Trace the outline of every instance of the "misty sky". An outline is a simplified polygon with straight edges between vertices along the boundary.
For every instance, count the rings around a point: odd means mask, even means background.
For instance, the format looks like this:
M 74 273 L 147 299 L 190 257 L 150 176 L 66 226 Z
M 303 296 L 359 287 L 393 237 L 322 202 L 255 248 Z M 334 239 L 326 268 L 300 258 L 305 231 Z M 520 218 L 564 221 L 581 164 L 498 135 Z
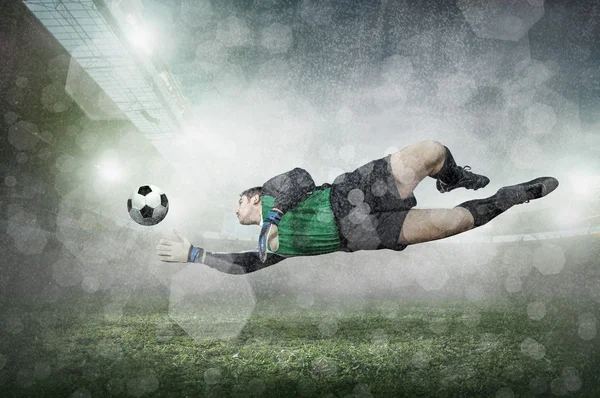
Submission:
M 295 167 L 306 168 L 319 186 L 342 173 L 419 141 L 436 139 L 450 148 L 458 164 L 490 177 L 490 185 L 478 191 L 457 190 L 443 195 L 436 191 L 433 179 L 425 179 L 415 192 L 419 207 L 452 207 L 467 200 L 491 196 L 501 187 L 548 175 L 559 178 L 561 185 L 551 196 L 509 211 L 547 209 L 553 214 L 579 199 L 572 195 L 572 175 L 596 175 L 599 168 L 600 60 L 598 9 L 592 2 L 572 4 L 539 1 L 494 2 L 495 6 L 476 7 L 477 2 L 408 2 L 292 1 L 216 2 L 184 0 L 180 1 L 134 1 L 152 31 L 154 49 L 170 68 L 188 102 L 183 133 L 160 158 L 147 156 L 135 134 L 124 134 L 110 156 L 145 173 L 113 187 L 102 183 L 64 193 L 58 210 L 56 238 L 63 243 L 61 258 L 50 265 L 52 278 L 62 287 L 81 285 L 87 293 L 122 285 L 171 284 L 170 277 L 187 265 L 166 266 L 157 259 L 153 250 L 159 237 L 172 237 L 174 227 L 196 244 L 208 232 L 231 228 L 239 192 Z M 519 291 L 522 281 L 535 268 L 543 275 L 560 273 L 568 260 L 559 246 L 525 246 L 506 253 L 497 245 L 472 246 L 447 243 L 451 240 L 414 246 L 401 253 L 382 251 L 375 253 L 335 254 L 309 259 L 293 259 L 248 277 L 252 284 L 298 290 L 303 303 L 310 302 L 310 292 L 392 292 L 411 285 L 429 292 L 451 286 L 452 275 L 472 276 L 490 282 L 494 287 L 465 282 L 454 290 L 471 299 L 507 291 Z M 98 211 L 131 223 L 124 209 L 127 195 L 142 182 L 158 185 L 168 194 L 171 206 L 166 220 L 151 229 L 142 227 L 100 234 L 81 232 L 79 227 L 93 217 L 75 214 L 78 201 L 97 201 Z M 201 267 L 187 267 L 176 281 L 203 279 L 236 284 L 243 292 L 248 288 L 244 279 L 221 275 Z M 11 210 L 6 231 L 17 239 L 33 216 Z M 59 158 L 57 181 L 72 172 L 88 173 L 67 156 Z M 19 240 L 19 251 L 44 250 L 48 237 L 35 237 Z M 70 131 L 62 132 L 75 138 L 80 148 L 95 148 L 86 129 Z M 487 228 L 514 223 L 503 214 Z M 510 272 L 504 274 L 489 265 L 492 260 Z M 110 128 L 94 127 L 99 138 Z M 17 184 L 13 177 L 4 181 L 8 187 Z M 247 227 L 251 234 L 257 234 L 257 227 Z M 585 250 L 578 259 L 588 261 Z
M 186 130 L 165 156 L 195 182 L 172 195 L 193 197 L 204 209 L 220 207 L 216 219 L 235 208 L 238 192 L 297 166 L 310 171 L 317 184 L 332 182 L 337 175 L 418 141 L 436 139 L 449 147 L 460 165 L 467 165 L 491 178 L 491 184 L 476 193 L 462 190 L 440 196 L 428 178 L 415 192 L 420 207 L 452 207 L 464 200 L 493 195 L 498 188 L 547 174 L 566 180 L 571 171 L 585 174 L 598 170 L 598 92 L 599 63 L 597 9 L 584 3 L 568 6 L 539 0 L 500 2 L 477 9 L 475 2 L 421 2 L 415 4 L 398 1 L 372 2 L 257 1 L 216 3 L 184 0 L 180 3 L 148 1 L 139 4 L 147 24 L 152 27 L 155 49 L 171 68 L 187 98 Z M 531 205 L 529 209 L 546 207 L 563 199 L 559 191 L 551 198 Z

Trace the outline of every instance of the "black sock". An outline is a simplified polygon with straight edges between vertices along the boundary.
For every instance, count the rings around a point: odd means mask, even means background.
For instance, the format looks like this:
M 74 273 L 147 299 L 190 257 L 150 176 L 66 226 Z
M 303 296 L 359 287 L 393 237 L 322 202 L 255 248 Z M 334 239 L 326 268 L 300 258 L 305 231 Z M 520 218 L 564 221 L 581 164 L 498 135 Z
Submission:
M 461 170 L 457 165 L 449 149 L 445 145 L 444 147 L 446 150 L 445 160 L 443 165 L 440 171 L 436 175 L 430 176 L 433 178 L 438 179 L 443 183 L 452 185 L 459 181 L 462 176 Z
M 497 194 L 484 199 L 478 199 L 465 202 L 458 205 L 455 207 L 462 207 L 467 209 L 472 215 L 474 219 L 474 228 L 486 224 L 494 218 L 505 211 L 512 206 L 502 208 L 497 205 Z

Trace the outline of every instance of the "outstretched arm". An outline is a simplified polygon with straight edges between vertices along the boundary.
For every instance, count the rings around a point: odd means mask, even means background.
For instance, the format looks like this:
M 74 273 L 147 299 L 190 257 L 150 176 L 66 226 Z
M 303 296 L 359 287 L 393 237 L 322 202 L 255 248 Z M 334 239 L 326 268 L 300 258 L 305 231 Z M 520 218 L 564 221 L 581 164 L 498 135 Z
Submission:
M 219 271 L 232 274 L 244 274 L 256 271 L 277 263 L 287 258 L 273 253 L 268 253 L 265 263 L 261 262 L 257 251 L 231 252 L 208 252 L 201 248 L 192 246 L 189 240 L 178 231 L 174 230 L 175 234 L 179 237 L 179 241 L 167 239 L 161 239 L 156 247 L 158 256 L 161 261 L 182 263 L 189 262 L 195 262 L 204 264 Z
M 222 272 L 233 274 L 245 274 L 259 270 L 275 264 L 285 259 L 286 257 L 271 253 L 267 253 L 267 258 L 264 263 L 260 261 L 258 253 L 256 250 L 240 252 L 209 252 L 197 247 L 191 247 L 189 258 L 189 262 L 194 262 L 203 264 Z

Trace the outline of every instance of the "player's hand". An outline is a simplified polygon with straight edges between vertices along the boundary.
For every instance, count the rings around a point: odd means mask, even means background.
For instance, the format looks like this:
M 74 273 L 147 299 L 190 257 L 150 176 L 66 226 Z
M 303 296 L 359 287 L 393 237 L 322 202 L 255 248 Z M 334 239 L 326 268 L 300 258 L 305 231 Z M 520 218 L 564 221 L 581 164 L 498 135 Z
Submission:
M 174 241 L 167 239 L 161 239 L 156 247 L 158 256 L 161 261 L 168 262 L 181 262 L 183 263 L 188 262 L 189 253 L 192 246 L 188 239 L 177 231 L 174 229 L 174 233 L 178 236 L 181 241 Z
M 271 230 L 274 234 L 278 234 L 276 230 L 279 223 L 283 214 L 279 211 L 273 209 L 268 213 L 267 217 L 262 226 L 258 242 L 258 251 L 260 260 L 264 263 L 267 257 L 267 243 L 269 239 L 272 235 Z

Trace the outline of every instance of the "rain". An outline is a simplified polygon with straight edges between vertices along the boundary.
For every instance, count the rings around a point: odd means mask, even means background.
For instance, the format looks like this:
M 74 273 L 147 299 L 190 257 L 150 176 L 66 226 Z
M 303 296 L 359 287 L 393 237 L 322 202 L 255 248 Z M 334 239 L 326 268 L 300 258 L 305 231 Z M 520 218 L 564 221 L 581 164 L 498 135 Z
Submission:
M 5 0 L 0 7 L 0 396 L 287 396 L 318 397 L 437 396 L 600 396 L 597 322 L 600 315 L 600 7 L 593 0 L 448 1 L 251 0 L 242 2 L 151 0 Z M 374 176 L 368 186 L 348 189 L 344 199 L 352 209 L 338 222 L 350 250 L 289 258 L 254 272 L 233 274 L 199 262 L 162 262 L 155 249 L 161 238 L 179 242 L 176 231 L 207 253 L 240 253 L 257 249 L 260 225 L 242 225 L 236 216 L 240 193 L 296 168 L 307 170 L 317 186 L 348 183 L 350 171 L 367 178 L 376 174 L 372 161 L 396 154 L 414 144 L 434 141 L 448 147 L 458 164 L 490 179 L 486 187 L 439 193 L 435 181 L 404 159 L 394 181 Z M 412 244 L 401 250 L 385 248 L 375 201 L 414 194 L 415 208 L 432 210 L 425 222 L 437 230 L 463 228 L 451 209 L 464 202 L 491 197 L 501 188 L 546 176 L 555 177 L 561 185 L 547 196 L 514 206 L 484 225 L 442 239 Z M 159 187 L 168 199 L 168 211 L 148 226 L 139 224 L 131 214 L 145 205 L 139 196 L 130 211 L 128 199 L 143 186 Z M 311 181 L 283 178 L 285 185 L 310 186 Z M 329 213 L 317 214 L 311 223 L 330 223 Z M 310 241 L 299 235 L 297 245 Z

